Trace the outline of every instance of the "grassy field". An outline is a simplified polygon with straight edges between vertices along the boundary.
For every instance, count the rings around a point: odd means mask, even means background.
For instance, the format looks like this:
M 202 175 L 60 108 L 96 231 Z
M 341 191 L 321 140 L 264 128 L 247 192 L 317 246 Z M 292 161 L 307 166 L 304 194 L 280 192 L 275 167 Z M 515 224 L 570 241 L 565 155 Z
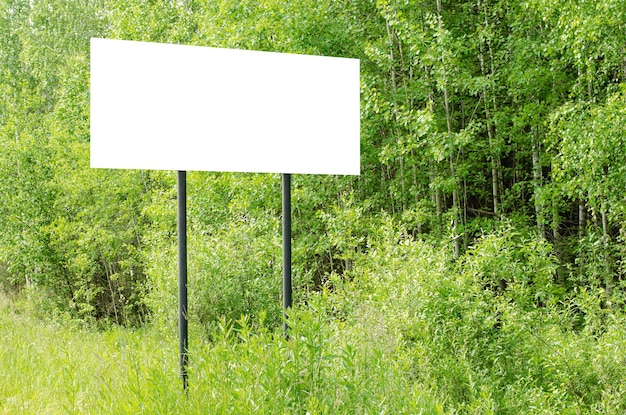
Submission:
M 421 392 L 412 388 L 402 375 L 402 362 L 380 350 L 357 347 L 345 338 L 336 338 L 336 328 L 307 311 L 293 321 L 292 337 L 288 342 L 280 335 L 258 330 L 253 336 L 248 320 L 241 320 L 235 329 L 223 326 L 214 342 L 191 342 L 189 390 L 184 394 L 178 373 L 176 332 L 165 334 L 154 328 L 132 329 L 114 328 L 103 331 L 86 328 L 83 324 L 67 322 L 63 324 L 37 320 L 24 302 L 16 303 L 3 298 L 0 311 L 0 414 L 126 414 L 289 413 L 438 413 L 437 407 Z
M 3 340 L 0 346 L 0 412 L 7 414 L 153 413 L 171 413 L 176 408 L 189 407 L 189 399 L 180 393 L 180 387 L 176 374 L 176 339 L 158 336 L 156 332 L 147 329 L 134 331 L 117 328 L 100 332 L 67 323 L 62 324 L 38 321 L 28 312 L 20 312 L 20 306 L 3 299 L 0 315 L 0 331 Z

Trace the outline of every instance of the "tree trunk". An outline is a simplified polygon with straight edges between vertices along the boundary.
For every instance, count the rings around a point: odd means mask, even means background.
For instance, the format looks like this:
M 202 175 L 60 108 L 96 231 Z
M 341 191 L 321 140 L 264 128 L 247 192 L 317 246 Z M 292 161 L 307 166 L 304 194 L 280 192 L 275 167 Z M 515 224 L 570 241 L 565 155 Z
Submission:
M 559 242 L 560 240 L 560 229 L 561 223 L 558 206 L 557 202 L 553 198 L 552 203 L 552 223 L 551 227 L 552 231 L 552 236 L 554 243 L 555 254 L 559 260 L 561 259 Z
M 460 238 L 458 234 L 458 226 L 460 210 L 460 205 L 458 189 L 456 182 L 456 171 L 454 161 L 454 150 L 451 150 L 449 157 L 449 165 L 450 173 L 454 183 L 453 187 L 452 196 L 453 205 L 452 234 L 454 249 L 454 260 L 458 259 L 460 256 Z M 445 54 L 441 58 L 441 63 L 444 70 L 443 95 L 444 97 L 444 107 L 446 118 L 448 137 L 449 139 L 452 135 L 452 118 L 450 106 L 450 102 L 447 83 Z M 438 16 L 438 22 L 439 30 L 442 31 L 443 29 L 441 0 L 437 0 Z
M 390 71 L 392 87 L 393 99 L 393 108 L 394 116 L 397 122 L 398 113 L 397 106 L 397 86 L 395 64 L 394 60 L 393 43 L 393 36 L 392 31 L 387 18 L 385 18 L 386 29 L 388 37 L 389 49 L 389 56 L 391 69 Z
M 585 203 L 582 197 L 581 196 L 578 200 L 578 234 L 580 239 L 584 236 L 586 228 L 586 208 Z
M 493 110 L 496 111 L 496 100 L 494 94 L 490 99 L 488 89 L 484 83 L 482 89 L 483 90 L 484 106 L 490 153 L 490 158 L 492 181 L 492 194 L 493 214 L 498 215 L 500 211 L 499 207 L 500 189 L 499 183 L 501 176 L 499 169 L 501 163 L 499 155 L 495 145 L 495 123 L 492 119 L 489 104 L 491 100 L 493 106 Z M 490 62 L 491 74 L 494 70 L 494 60 L 492 48 L 489 40 L 486 40 L 479 50 L 479 59 L 481 68 L 481 72 L 484 77 L 488 76 L 485 61 L 483 47 L 486 47 L 490 53 Z M 489 25 L 487 7 L 483 2 L 484 22 L 485 27 Z M 481 2 L 479 2 L 479 7 L 481 6 Z
M 458 189 L 455 182 L 455 184 L 452 192 L 453 204 L 452 236 L 454 244 L 454 260 L 458 259 L 460 256 L 460 242 L 461 237 L 458 231 L 458 226 L 460 210 L 459 195 Z M 450 173 L 453 178 L 457 177 L 456 176 L 455 168 L 452 154 L 449 158 L 450 166 Z
M 442 234 L 443 223 L 442 222 L 443 208 L 443 204 L 441 191 L 437 186 L 435 189 L 436 215 L 437 219 L 437 233 L 439 238 L 441 238 Z
M 608 225 L 608 221 L 605 207 L 603 202 L 601 209 L 602 209 L 601 215 L 603 236 L 604 254 L 605 278 L 605 295 L 608 299 L 611 295 L 613 274 L 612 267 L 610 257 L 611 257 L 609 239 Z
M 532 138 L 531 136 L 532 144 L 532 165 L 533 177 L 535 208 L 536 221 L 537 227 L 540 237 L 545 238 L 545 222 L 543 216 L 542 202 L 539 197 L 539 193 L 542 183 L 542 175 L 540 161 L 540 145 L 538 135 L 534 126 L 532 129 Z

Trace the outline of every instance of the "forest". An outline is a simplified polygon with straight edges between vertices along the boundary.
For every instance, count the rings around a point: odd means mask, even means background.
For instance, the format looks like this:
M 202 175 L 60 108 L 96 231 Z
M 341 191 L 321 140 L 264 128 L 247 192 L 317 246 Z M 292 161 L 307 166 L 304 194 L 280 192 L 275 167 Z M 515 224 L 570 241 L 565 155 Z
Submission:
M 0 0 L 0 336 L 0 413 L 67 414 L 130 413 L 445 414 L 626 414 L 626 0 Z M 92 37 L 354 58 L 361 59 L 361 174 L 357 176 L 294 175 L 292 194 L 294 306 L 288 313 L 289 339 L 282 334 L 281 281 L 281 180 L 278 174 L 188 172 L 190 375 L 188 392 L 183 393 L 177 369 L 176 172 L 90 169 L 89 44 Z

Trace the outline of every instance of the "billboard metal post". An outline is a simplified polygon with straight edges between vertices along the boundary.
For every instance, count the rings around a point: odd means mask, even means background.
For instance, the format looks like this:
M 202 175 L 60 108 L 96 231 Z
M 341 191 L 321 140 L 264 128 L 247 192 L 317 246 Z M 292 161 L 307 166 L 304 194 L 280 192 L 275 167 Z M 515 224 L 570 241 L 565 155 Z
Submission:
M 187 301 L 187 236 L 186 203 L 186 171 L 178 171 L 177 185 L 178 211 L 178 282 L 179 316 L 179 350 L 180 374 L 183 380 L 183 388 L 187 389 L 188 342 L 188 324 Z
M 286 336 L 288 332 L 287 316 L 286 312 L 292 305 L 292 281 L 291 258 L 291 174 L 282 174 L 282 221 L 283 255 L 283 306 L 285 314 L 285 321 L 282 325 Z

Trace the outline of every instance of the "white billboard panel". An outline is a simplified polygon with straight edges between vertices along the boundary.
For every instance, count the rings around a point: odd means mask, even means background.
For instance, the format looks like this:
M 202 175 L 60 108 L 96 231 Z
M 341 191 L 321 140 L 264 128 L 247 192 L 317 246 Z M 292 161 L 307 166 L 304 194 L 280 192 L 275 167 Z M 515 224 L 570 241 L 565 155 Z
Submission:
M 113 168 L 329 174 L 360 174 L 360 98 L 359 61 L 355 59 L 263 52 L 92 38 L 91 46 L 91 166 L 97 168 Z

